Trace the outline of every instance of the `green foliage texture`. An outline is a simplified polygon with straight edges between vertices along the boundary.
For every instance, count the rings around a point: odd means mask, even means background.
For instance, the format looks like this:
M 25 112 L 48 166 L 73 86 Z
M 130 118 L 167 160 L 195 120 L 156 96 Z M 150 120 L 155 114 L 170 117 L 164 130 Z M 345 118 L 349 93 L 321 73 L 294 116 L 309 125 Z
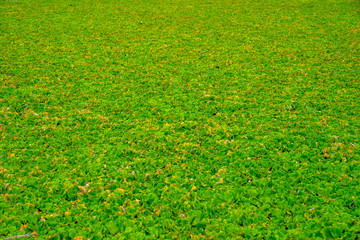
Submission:
M 360 124 L 360 32 L 359 0 L 113 0 L 50 0 L 1 0 L 0 8 L 0 238 L 37 232 L 39 239 L 356 239 L 360 234 L 360 152 L 359 148 Z

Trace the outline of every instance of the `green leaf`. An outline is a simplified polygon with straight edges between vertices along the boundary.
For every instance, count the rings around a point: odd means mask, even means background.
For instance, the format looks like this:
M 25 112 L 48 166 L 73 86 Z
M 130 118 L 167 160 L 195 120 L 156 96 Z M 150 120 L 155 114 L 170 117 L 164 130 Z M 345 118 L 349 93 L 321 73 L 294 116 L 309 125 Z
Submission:
M 115 222 L 110 222 L 106 224 L 106 227 L 109 232 L 111 235 L 116 235 L 114 234 L 118 233 L 119 229 L 116 224 Z

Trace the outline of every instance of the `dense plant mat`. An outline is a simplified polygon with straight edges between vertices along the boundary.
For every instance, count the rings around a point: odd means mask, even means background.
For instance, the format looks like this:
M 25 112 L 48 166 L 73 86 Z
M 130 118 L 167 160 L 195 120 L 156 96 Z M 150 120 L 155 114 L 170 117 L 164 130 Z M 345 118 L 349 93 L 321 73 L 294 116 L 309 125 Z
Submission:
M 41 239 L 235 239 L 358 239 L 360 232 L 360 82 L 359 1 L 351 0 L 268 0 L 226 0 L 222 1 L 204 0 L 158 0 L 40 1 L 13 0 L 0 2 L 0 139 L 0 239 L 24 234 Z

